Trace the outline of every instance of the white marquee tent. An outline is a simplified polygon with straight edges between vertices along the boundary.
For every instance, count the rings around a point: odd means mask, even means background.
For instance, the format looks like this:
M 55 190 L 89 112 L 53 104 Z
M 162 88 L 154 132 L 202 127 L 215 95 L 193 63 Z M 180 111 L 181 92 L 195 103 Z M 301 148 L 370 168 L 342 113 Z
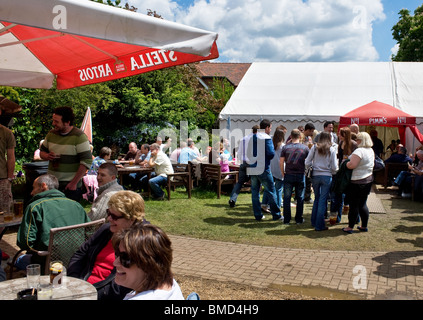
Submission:
M 312 121 L 319 132 L 323 129 L 323 123 L 328 120 L 338 122 L 341 116 L 359 107 L 376 100 L 393 106 L 416 117 L 416 123 L 419 130 L 423 133 L 423 63 L 411 62 L 322 62 L 320 63 L 253 63 L 219 116 L 220 129 L 230 129 L 232 144 L 237 142 L 232 133 L 235 129 L 248 130 L 265 118 L 271 120 L 273 131 L 279 123 L 288 128 L 288 135 L 291 130 Z M 419 144 L 408 128 L 406 134 L 407 138 L 406 145 L 411 153 Z M 376 129 L 381 133 L 380 128 Z

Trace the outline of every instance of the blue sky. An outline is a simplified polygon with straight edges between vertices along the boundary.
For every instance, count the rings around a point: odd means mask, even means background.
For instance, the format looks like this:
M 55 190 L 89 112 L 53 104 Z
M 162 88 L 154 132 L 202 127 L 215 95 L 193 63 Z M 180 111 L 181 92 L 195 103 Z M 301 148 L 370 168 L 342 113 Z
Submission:
M 155 10 L 167 20 L 179 22 L 184 24 L 219 33 L 218 45 L 220 54 L 219 62 L 290 61 L 389 61 L 395 42 L 392 38 L 391 28 L 395 25 L 399 17 L 398 12 L 403 8 L 409 9 L 412 15 L 417 7 L 423 4 L 423 0 L 265 0 L 126 0 L 137 8 L 139 13 L 146 13 L 147 9 Z
M 382 1 L 384 8 L 384 12 L 386 16 L 385 20 L 380 22 L 376 22 L 373 27 L 373 42 L 377 49 L 379 53 L 381 61 L 388 61 L 390 56 L 390 50 L 396 43 L 392 37 L 392 33 L 391 29 L 398 21 L 399 17 L 398 13 L 401 9 L 405 8 L 409 10 L 413 16 L 415 9 L 423 4 L 423 0 L 385 0 Z

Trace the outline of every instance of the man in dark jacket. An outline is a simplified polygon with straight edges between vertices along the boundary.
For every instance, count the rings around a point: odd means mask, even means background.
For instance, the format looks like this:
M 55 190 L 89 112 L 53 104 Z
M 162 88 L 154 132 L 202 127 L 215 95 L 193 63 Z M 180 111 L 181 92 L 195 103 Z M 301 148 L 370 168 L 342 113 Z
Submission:
M 247 169 L 247 174 L 249 174 L 251 179 L 251 185 L 252 201 L 254 216 L 257 221 L 261 221 L 264 217 L 261 211 L 260 199 L 259 198 L 260 187 L 263 186 L 264 191 L 267 195 L 273 220 L 279 220 L 282 218 L 280 210 L 276 203 L 276 194 L 273 177 L 270 171 L 270 162 L 275 155 L 275 151 L 272 140 L 270 136 L 271 128 L 271 122 L 265 118 L 260 124 L 260 130 L 256 135 L 252 135 L 248 142 L 248 152 L 249 166 Z
M 398 148 L 398 152 L 393 154 L 387 159 L 386 158 L 385 163 L 407 163 L 411 164 L 413 163 L 413 159 L 410 158 L 407 154 L 407 149 L 403 146 L 402 145 Z
M 31 254 L 30 251 L 44 251 L 48 249 L 51 228 L 61 227 L 85 223 L 90 221 L 83 207 L 77 202 L 65 197 L 64 193 L 57 190 L 59 183 L 56 177 L 50 174 L 46 174 L 38 177 L 33 184 L 33 189 L 31 193 L 32 198 L 26 209 L 20 226 L 17 235 L 17 244 L 21 249 L 28 250 L 28 253 L 19 257 L 16 263 L 16 267 L 24 270 L 29 263 L 39 263 L 43 265 L 45 262 L 45 258 L 40 257 L 36 254 Z

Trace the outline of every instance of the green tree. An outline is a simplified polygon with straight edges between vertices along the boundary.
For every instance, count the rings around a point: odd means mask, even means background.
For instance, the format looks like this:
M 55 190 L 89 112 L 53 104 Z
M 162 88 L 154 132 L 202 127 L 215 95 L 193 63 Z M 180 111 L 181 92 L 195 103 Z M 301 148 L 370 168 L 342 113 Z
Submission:
M 423 5 L 414 10 L 414 16 L 411 16 L 409 10 L 403 9 L 399 12 L 400 18 L 397 24 L 392 28 L 394 41 L 395 39 L 399 45 L 399 49 L 397 54 L 392 56 L 393 61 L 398 61 L 419 62 L 423 61 Z
M 16 118 L 12 129 L 16 139 L 16 148 L 15 153 L 17 159 L 22 159 L 22 161 L 28 161 L 32 159 L 33 153 L 38 147 L 39 141 L 45 137 L 45 136 L 52 127 L 51 121 L 54 108 L 61 106 L 67 105 L 73 108 L 76 117 L 74 125 L 79 128 L 88 106 L 92 109 L 93 119 L 93 123 L 95 120 L 95 112 L 98 107 L 106 108 L 116 101 L 115 97 L 111 93 L 110 88 L 105 84 L 94 85 L 66 90 L 58 90 L 54 87 L 48 90 L 38 89 L 0 87 L 0 91 L 8 98 L 22 106 L 22 110 Z M 95 129 L 93 133 L 95 136 Z

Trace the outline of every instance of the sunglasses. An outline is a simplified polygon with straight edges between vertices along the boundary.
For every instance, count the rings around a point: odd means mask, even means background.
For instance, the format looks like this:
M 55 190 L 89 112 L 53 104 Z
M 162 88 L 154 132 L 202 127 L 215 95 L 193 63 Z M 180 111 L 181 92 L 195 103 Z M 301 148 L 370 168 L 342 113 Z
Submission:
M 124 216 L 118 216 L 112 213 L 111 213 L 109 209 L 107 209 L 106 212 L 108 217 L 109 217 L 114 221 L 116 221 L 120 219 L 124 218 Z
M 125 268 L 130 268 L 132 264 L 132 262 L 127 252 L 122 252 L 119 251 L 115 252 L 116 257 L 118 257 L 120 261 L 120 264 Z

